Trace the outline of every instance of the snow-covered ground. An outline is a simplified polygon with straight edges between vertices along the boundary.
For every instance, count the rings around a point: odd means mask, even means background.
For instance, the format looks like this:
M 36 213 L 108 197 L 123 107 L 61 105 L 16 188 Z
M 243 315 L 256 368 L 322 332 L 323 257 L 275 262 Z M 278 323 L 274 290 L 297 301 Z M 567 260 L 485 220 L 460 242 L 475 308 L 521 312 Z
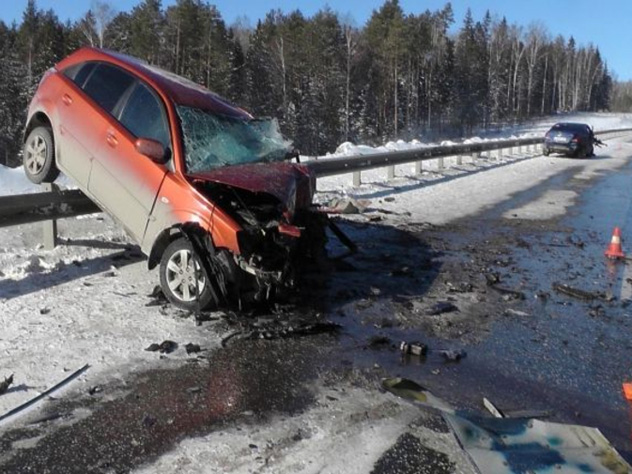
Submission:
M 0 229 L 0 378 L 15 373 L 15 389 L 0 397 L 0 414 L 4 413 L 53 385 L 86 363 L 92 367 L 71 386 L 81 390 L 155 365 L 161 355 L 143 350 L 152 343 L 170 339 L 182 344 L 169 358 L 187 359 L 183 345 L 191 341 L 209 349 L 219 346 L 219 339 L 174 309 L 148 305 L 148 295 L 157 283 L 157 273 L 146 271 L 146 263 L 116 224 L 107 217 L 94 215 L 60 222 L 60 234 L 65 241 L 53 251 L 43 250 L 39 244 L 40 226 L 36 224 Z M 398 166 L 395 180 L 387 183 L 385 169 L 363 172 L 363 184 L 355 189 L 351 184 L 351 174 L 319 179 L 317 200 L 324 203 L 334 198 L 351 197 L 370 200 L 370 207 L 388 210 L 385 223 L 395 225 L 404 220 L 442 224 L 473 214 L 501 202 L 508 196 L 530 188 L 563 171 L 577 166 L 577 160 L 517 154 L 496 159 L 464 157 L 462 165 L 456 165 L 456 158 L 445 158 L 445 168 L 439 168 L 437 160 L 424 162 L 422 176 L 413 176 L 413 164 Z M 344 462 L 369 468 L 375 460 L 374 454 L 367 454 L 366 459 L 345 458 L 342 446 L 352 443 L 364 447 L 368 453 L 378 453 L 390 445 L 402 426 L 410 423 L 418 414 L 399 406 L 391 419 L 372 422 L 369 431 L 343 429 L 344 422 L 331 418 L 331 411 L 317 407 L 309 414 L 314 435 L 310 449 L 320 461 L 307 464 L 300 459 L 305 453 L 289 454 L 287 459 L 268 472 L 350 472 Z M 258 436 L 263 440 L 276 434 L 277 427 L 289 420 L 280 420 L 247 439 L 239 431 L 183 441 L 176 451 L 165 456 L 141 472 L 213 472 L 222 470 L 222 462 Z M 578 114 L 550 118 L 534 124 L 507 131 L 507 135 L 540 134 L 556 121 L 579 121 L 589 123 L 597 130 L 632 127 L 632 115 L 606 114 Z M 570 192 L 544 195 L 525 206 L 507 211 L 506 217 L 539 218 L 562 215 L 577 196 Z M 582 161 L 582 169 L 575 177 L 585 179 L 620 166 L 632 156 L 632 146 L 620 139 L 612 139 L 605 151 L 614 159 Z M 39 189 L 26 180 L 21 169 L 11 170 L 0 167 L 0 195 L 35 192 Z M 418 142 L 394 142 L 379 148 L 342 144 L 335 155 L 348 155 L 431 145 Z M 365 394 L 349 393 L 341 397 L 340 412 L 369 410 L 381 402 Z M 253 461 L 240 466 L 236 472 L 250 472 L 259 465 Z M 209 458 L 208 445 L 217 446 L 213 459 Z M 339 432 L 339 436 L 327 440 L 327 432 Z M 318 428 L 318 419 L 332 429 Z M 326 463 L 338 458 L 338 466 Z M 321 453 L 331 453 L 327 459 Z

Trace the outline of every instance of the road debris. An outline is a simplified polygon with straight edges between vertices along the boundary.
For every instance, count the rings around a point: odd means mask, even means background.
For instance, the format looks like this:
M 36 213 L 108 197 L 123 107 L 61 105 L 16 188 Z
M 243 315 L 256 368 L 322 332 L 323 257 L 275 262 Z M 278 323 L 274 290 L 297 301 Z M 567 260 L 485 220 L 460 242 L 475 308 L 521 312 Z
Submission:
M 463 350 L 437 350 L 436 352 L 443 356 L 446 361 L 453 362 L 457 362 L 466 357 L 467 353 Z
M 503 414 L 490 400 L 485 397 L 483 397 L 483 404 L 486 409 L 496 418 L 502 418 L 506 417 Z
M 168 354 L 172 352 L 178 348 L 178 344 L 173 341 L 166 340 L 159 344 L 153 343 L 145 349 L 145 351 L 154 352 L 158 351 L 162 354 Z
M 391 345 L 391 339 L 386 336 L 380 335 L 373 335 L 369 340 L 368 347 L 374 349 L 380 349 L 384 347 L 387 347 Z
M 330 214 L 359 214 L 364 212 L 370 203 L 368 200 L 358 200 L 351 198 L 335 198 L 328 202 L 324 210 Z
M 424 407 L 437 409 L 443 412 L 454 413 L 454 409 L 448 404 L 433 394 L 422 386 L 411 380 L 398 377 L 396 378 L 387 378 L 382 380 L 382 388 L 390 393 Z
M 487 473 L 511 474 L 533 472 L 602 473 L 621 474 L 630 472 L 632 468 L 619 454 L 598 429 L 577 425 L 569 425 L 532 419 L 486 418 L 468 418 L 444 412 L 444 418 L 460 443 L 480 472 Z
M 526 298 L 523 292 L 494 285 L 490 285 L 490 288 L 499 293 L 500 293 L 505 301 L 518 300 L 525 300 Z
M 185 350 L 187 354 L 197 353 L 201 352 L 201 349 L 199 345 L 197 344 L 191 343 L 187 343 L 185 346 Z
M 432 316 L 447 313 L 454 312 L 459 310 L 457 306 L 450 302 L 445 301 L 443 302 L 439 302 L 432 306 L 427 312 L 427 314 Z
M 85 364 L 84 366 L 72 373 L 64 379 L 49 389 L 43 392 L 19 406 L 0 416 L 0 422 L 1 422 L 13 416 L 36 403 L 46 397 L 47 397 L 70 382 L 78 377 L 87 370 L 90 366 L 89 364 Z
M 591 301 L 597 299 L 606 299 L 606 295 L 601 292 L 592 292 L 575 288 L 565 284 L 557 283 L 553 283 L 552 288 L 557 292 L 578 299 L 586 301 Z
M 153 290 L 148 296 L 151 300 L 144 306 L 148 307 L 157 306 L 161 306 L 165 305 L 169 303 L 160 286 L 156 285 Z
M 601 433 L 598 429 L 582 426 L 547 422 L 531 418 L 509 418 L 466 416 L 455 411 L 452 407 L 412 380 L 396 378 L 382 380 L 382 386 L 385 390 L 418 406 L 439 410 L 443 418 L 461 446 L 481 473 L 513 474 L 531 472 L 549 472 L 621 474 L 632 472 L 632 468 Z
M 14 378 L 14 374 L 9 375 L 11 376 L 5 378 L 3 382 L 0 382 L 0 395 L 1 395 L 7 392 L 9 388 L 13 383 Z
M 293 337 L 299 337 L 338 332 L 343 327 L 335 323 L 329 322 L 322 322 L 310 323 L 304 322 L 293 324 L 285 324 L 275 321 L 256 327 L 251 324 L 244 327 L 244 329 L 236 331 L 223 338 L 221 342 L 222 347 L 227 347 L 229 341 L 234 339 L 245 340 L 252 340 L 261 339 L 268 340 L 283 339 Z
M 428 347 L 427 345 L 417 341 L 409 343 L 403 340 L 400 344 L 400 350 L 404 355 L 408 355 L 425 356 L 428 352 Z

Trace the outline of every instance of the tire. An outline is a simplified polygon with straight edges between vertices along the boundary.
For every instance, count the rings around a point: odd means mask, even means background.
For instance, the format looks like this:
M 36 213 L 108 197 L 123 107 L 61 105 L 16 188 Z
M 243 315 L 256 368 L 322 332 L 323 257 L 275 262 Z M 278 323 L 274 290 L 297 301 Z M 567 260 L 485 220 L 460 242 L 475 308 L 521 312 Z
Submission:
M 543 148 L 543 155 L 545 156 L 549 156 L 550 152 L 548 148 Z
M 48 127 L 40 126 L 33 129 L 28 136 L 25 142 L 23 150 L 23 159 L 25 174 L 30 181 L 36 184 L 47 183 L 53 183 L 60 173 L 55 163 L 55 153 L 52 132 Z
M 199 264 L 199 258 L 194 252 L 191 244 L 186 238 L 178 238 L 169 244 L 163 253 L 159 270 L 161 287 L 166 297 L 171 303 L 180 308 L 191 311 L 208 307 L 214 300 L 208 277 L 203 266 Z M 195 283 L 196 273 L 198 284 L 197 290 Z M 195 263 L 195 268 L 191 263 L 192 259 Z M 199 301 L 196 295 L 199 291 Z

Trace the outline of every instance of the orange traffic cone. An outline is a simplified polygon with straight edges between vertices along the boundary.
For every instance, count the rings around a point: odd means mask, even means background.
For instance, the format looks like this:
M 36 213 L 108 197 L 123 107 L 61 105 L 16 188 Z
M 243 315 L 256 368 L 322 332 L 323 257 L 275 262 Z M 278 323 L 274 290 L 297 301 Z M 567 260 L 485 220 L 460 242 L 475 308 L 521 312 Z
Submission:
M 612 259 L 621 258 L 625 258 L 625 255 L 622 250 L 621 241 L 621 233 L 619 227 L 615 227 L 613 233 L 610 245 L 605 252 L 605 256 Z

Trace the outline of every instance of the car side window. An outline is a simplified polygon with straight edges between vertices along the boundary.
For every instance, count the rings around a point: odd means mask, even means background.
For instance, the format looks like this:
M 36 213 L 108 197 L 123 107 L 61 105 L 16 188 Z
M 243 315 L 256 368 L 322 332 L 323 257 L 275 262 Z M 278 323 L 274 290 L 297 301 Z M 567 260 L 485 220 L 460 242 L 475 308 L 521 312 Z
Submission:
M 164 110 L 160 103 L 158 98 L 151 92 L 147 86 L 139 82 L 129 97 L 121 114 L 119 121 L 136 137 L 149 138 L 160 142 L 166 149 L 170 147 L 170 137 Z
M 70 79 L 79 87 L 82 88 L 86 80 L 96 65 L 95 63 L 81 63 L 68 67 L 62 72 Z
M 134 78 L 129 74 L 115 67 L 103 64 L 98 64 L 88 79 L 83 88 L 85 93 L 110 114 L 113 114 L 117 104 L 123 95 L 134 82 Z

